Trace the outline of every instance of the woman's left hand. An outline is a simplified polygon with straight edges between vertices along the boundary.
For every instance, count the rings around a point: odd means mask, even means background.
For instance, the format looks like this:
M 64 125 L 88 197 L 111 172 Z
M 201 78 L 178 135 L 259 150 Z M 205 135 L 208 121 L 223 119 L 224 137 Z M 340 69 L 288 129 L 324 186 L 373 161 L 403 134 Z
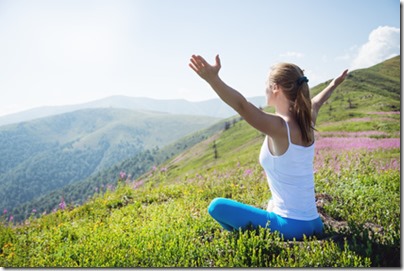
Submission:
M 341 75 L 333 79 L 334 80 L 330 83 L 335 87 L 337 87 L 347 78 L 348 74 L 348 69 L 346 69 Z
M 217 78 L 218 78 L 218 74 L 220 69 L 221 69 L 221 64 L 220 60 L 219 55 L 216 55 L 215 61 L 214 65 L 209 64 L 204 58 L 198 55 L 192 55 L 189 65 L 199 76 L 208 82 L 209 82 Z

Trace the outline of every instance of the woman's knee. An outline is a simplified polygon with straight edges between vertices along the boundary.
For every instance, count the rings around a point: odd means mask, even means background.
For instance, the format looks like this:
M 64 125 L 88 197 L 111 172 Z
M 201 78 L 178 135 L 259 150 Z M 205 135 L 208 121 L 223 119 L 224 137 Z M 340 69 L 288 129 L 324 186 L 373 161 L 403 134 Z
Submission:
M 227 200 L 224 198 L 216 198 L 214 199 L 213 199 L 208 207 L 208 213 L 212 216 L 214 216 L 214 214 L 221 210 L 224 205 L 223 203 Z

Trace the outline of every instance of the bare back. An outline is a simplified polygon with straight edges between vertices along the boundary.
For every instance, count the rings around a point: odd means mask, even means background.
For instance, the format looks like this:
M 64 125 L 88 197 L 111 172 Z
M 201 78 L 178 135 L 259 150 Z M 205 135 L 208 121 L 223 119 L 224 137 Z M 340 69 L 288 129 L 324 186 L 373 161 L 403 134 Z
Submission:
M 268 137 L 268 147 L 272 155 L 279 156 L 285 153 L 289 147 L 288 132 L 285 123 L 281 131 L 279 131 L 282 136 L 276 138 L 272 137 Z M 304 143 L 299 125 L 296 121 L 290 118 L 285 118 L 284 121 L 288 124 L 290 131 L 290 139 L 292 144 L 300 146 L 307 147 L 313 144 L 313 142 L 308 143 Z

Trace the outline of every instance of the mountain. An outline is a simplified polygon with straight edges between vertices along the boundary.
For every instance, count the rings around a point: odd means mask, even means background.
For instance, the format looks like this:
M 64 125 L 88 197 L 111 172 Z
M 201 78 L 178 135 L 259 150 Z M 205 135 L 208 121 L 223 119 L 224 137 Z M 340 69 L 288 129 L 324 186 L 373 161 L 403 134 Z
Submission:
M 191 102 L 183 99 L 171 100 L 160 100 L 148 98 L 141 98 L 122 96 L 112 96 L 106 98 L 82 104 L 62 106 L 49 106 L 36 108 L 0 117 L 0 126 L 3 125 L 21 122 L 35 119 L 74 111 L 83 109 L 96 108 L 117 108 L 135 110 L 141 110 L 163 112 L 174 114 L 194 115 L 203 116 L 208 116 L 218 118 L 227 118 L 237 113 L 218 98 L 199 102 Z M 252 97 L 248 99 L 249 101 L 257 106 L 265 106 L 265 98 L 260 96 L 261 97 Z
M 15 225 L 10 219 L 11 212 L 3 215 L 4 222 L 0 224 L 0 266 L 11 267 L 135 267 L 287 267 L 401 267 L 401 202 L 400 147 L 385 146 L 377 149 L 361 149 L 356 147 L 352 150 L 320 145 L 323 139 L 328 135 L 331 142 L 343 133 L 348 135 L 339 142 L 362 141 L 375 145 L 392 140 L 399 143 L 400 115 L 396 109 L 395 92 L 400 84 L 399 76 L 388 83 L 376 80 L 370 85 L 365 69 L 352 72 L 345 82 L 339 87 L 320 113 L 323 117 L 317 123 L 315 164 L 319 166 L 315 174 L 316 203 L 325 225 L 323 235 L 301 241 L 285 241 L 278 234 L 265 229 L 227 232 L 208 214 L 207 209 L 213 198 L 226 197 L 260 208 L 265 208 L 270 197 L 266 178 L 257 160 L 265 136 L 238 118 L 224 129 L 183 139 L 173 144 L 171 150 L 180 149 L 178 154 L 160 164 L 158 158 L 148 165 L 155 165 L 139 177 L 131 178 L 124 177 L 118 181 L 120 171 L 134 172 L 142 159 L 129 159 L 112 167 L 112 175 L 106 173 L 96 177 L 101 184 L 109 176 L 115 179 L 110 188 L 99 190 L 82 206 L 74 206 L 64 194 L 67 207 L 63 204 L 54 211 L 34 220 L 34 215 L 24 223 Z M 164 158 L 170 152 L 165 147 L 145 155 Z M 94 191 L 94 186 L 90 185 L 79 189 Z M 369 92 L 365 91 L 363 85 L 369 85 Z M 179 142 L 187 142 L 187 147 L 181 146 Z M 335 131 L 334 135 L 327 134 L 330 130 Z M 73 185 L 78 187 L 82 182 Z
M 215 117 L 191 116 L 123 109 L 105 109 L 87 109 L 0 127 L 0 209 L 11 209 L 40 196 L 73 183 L 81 181 L 102 169 L 134 156 L 144 151 L 165 146 L 188 134 L 209 126 L 218 121 Z
M 72 206 L 81 205 L 96 193 L 104 193 L 107 189 L 115 186 L 119 177 L 123 171 L 132 180 L 137 178 L 151 169 L 200 142 L 205 140 L 229 127 L 240 119 L 234 117 L 232 121 L 221 121 L 211 126 L 188 135 L 173 143 L 161 148 L 157 147 L 145 150 L 138 153 L 125 160 L 118 162 L 111 167 L 101 169 L 89 177 L 81 181 L 72 183 L 42 195 L 39 195 L 33 199 L 11 210 L 15 221 L 21 221 L 30 216 L 33 209 L 36 209 L 38 213 L 49 213 L 57 207 L 62 198 Z

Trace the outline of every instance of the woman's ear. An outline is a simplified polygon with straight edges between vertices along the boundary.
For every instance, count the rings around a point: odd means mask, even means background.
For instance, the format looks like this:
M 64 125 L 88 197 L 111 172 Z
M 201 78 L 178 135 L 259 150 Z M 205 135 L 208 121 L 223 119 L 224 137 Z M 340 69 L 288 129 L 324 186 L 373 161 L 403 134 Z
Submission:
M 279 85 L 275 83 L 273 83 L 272 89 L 273 93 L 278 93 L 280 90 Z

